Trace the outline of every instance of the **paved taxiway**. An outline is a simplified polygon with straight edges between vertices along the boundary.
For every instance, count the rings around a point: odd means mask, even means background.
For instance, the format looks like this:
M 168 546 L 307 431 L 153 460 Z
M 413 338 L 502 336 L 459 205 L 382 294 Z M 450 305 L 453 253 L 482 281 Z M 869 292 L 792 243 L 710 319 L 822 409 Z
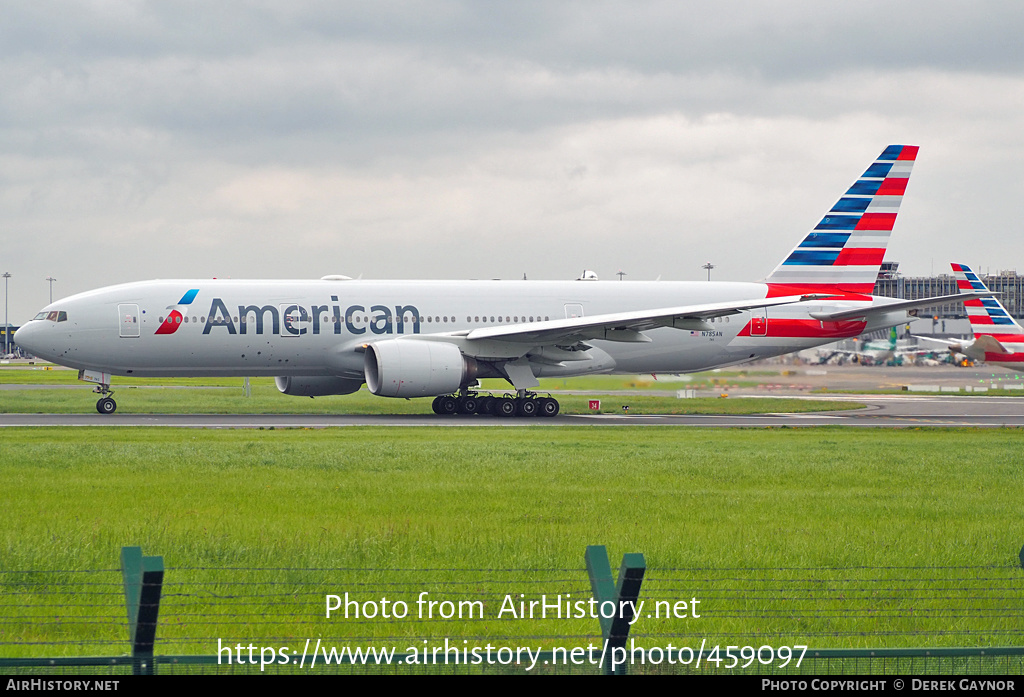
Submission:
M 1019 397 L 975 395 L 918 395 L 910 393 L 892 395 L 806 394 L 811 389 L 848 390 L 897 389 L 905 385 L 928 384 L 943 387 L 993 387 L 1024 382 L 1023 375 L 980 367 L 969 369 L 950 367 L 904 367 L 806 366 L 793 369 L 792 374 L 758 378 L 764 383 L 756 388 L 728 389 L 731 395 L 760 397 L 766 400 L 765 414 L 736 416 L 716 415 L 635 415 L 629 414 L 563 415 L 553 418 L 505 418 L 476 416 L 442 417 L 431 415 L 261 415 L 129 414 L 101 415 L 91 411 L 92 401 L 83 401 L 83 414 L 0 414 L 0 427 L 37 426 L 151 426 L 205 428 L 317 428 L 351 426 L 501 426 L 505 427 L 587 425 L 621 426 L 626 425 L 728 427 L 800 427 L 826 425 L 861 427 L 1024 427 L 1024 390 Z M 847 400 L 869 405 L 863 410 L 795 414 L 773 413 L 770 404 L 774 396 L 818 400 Z M 666 391 L 622 390 L 623 402 L 631 394 L 666 394 Z M 42 386 L 10 385 L 7 389 L 64 388 L 69 386 Z M 753 378 L 759 366 L 749 366 Z M 677 380 L 680 388 L 686 387 L 685 380 Z
M 736 416 L 714 415 L 563 415 L 553 418 L 506 418 L 477 416 L 443 417 L 431 415 L 252 415 L 124 414 L 0 414 L 0 427 L 39 426 L 152 426 L 198 428 L 317 428 L 351 426 L 437 426 L 450 427 L 499 426 L 503 427 L 589 425 L 621 426 L 790 427 L 833 425 L 857 427 L 991 427 L 1024 426 L 1024 398 L 1009 397 L 957 396 L 865 396 L 843 395 L 826 398 L 855 401 L 869 405 L 863 410 L 798 414 L 771 413 L 769 404 L 765 414 Z

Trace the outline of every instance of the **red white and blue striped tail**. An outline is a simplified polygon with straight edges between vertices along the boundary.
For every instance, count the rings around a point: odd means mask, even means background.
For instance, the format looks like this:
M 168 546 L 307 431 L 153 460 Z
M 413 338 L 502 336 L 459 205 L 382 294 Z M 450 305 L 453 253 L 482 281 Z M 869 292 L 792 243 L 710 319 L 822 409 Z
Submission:
M 768 277 L 765 283 L 783 285 L 804 292 L 858 293 L 870 294 L 874 286 L 918 150 L 918 146 L 890 144 L 838 201 L 818 224 Z
M 967 300 L 964 303 L 970 322 L 972 331 L 976 337 L 987 335 L 995 338 L 1009 350 L 1015 352 L 1024 351 L 1024 329 L 1016 322 L 996 297 Z M 957 281 L 958 290 L 962 293 L 966 293 L 979 291 L 984 292 L 989 290 L 968 265 L 953 263 L 951 266 Z M 1020 344 L 1015 347 L 1009 344 Z

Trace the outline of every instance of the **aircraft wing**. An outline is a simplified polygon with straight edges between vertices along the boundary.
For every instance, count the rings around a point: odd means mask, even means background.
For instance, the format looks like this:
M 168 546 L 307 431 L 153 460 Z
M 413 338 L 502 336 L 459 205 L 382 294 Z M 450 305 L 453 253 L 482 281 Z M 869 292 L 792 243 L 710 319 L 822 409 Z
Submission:
M 884 304 L 878 304 L 855 309 L 830 312 L 811 312 L 810 315 L 815 319 L 823 321 L 834 321 L 857 318 L 864 318 L 874 315 L 887 313 L 900 310 L 908 310 L 948 303 L 994 296 L 996 293 L 986 292 L 977 292 L 975 293 L 964 293 L 911 300 L 900 301 Z
M 704 320 L 716 317 L 736 314 L 744 310 L 797 303 L 828 296 L 795 295 L 775 298 L 761 298 L 617 313 L 481 328 L 451 334 L 470 340 L 493 340 L 532 344 L 546 344 L 593 339 L 632 342 L 645 342 L 650 341 L 641 331 L 661 327 L 672 327 L 685 330 L 709 331 L 714 328 Z
M 947 346 L 962 345 L 966 340 L 956 340 L 956 341 L 921 335 L 910 335 L 914 338 L 920 340 L 936 342 Z
M 838 349 L 833 349 L 834 352 L 848 355 L 852 355 L 874 357 L 879 354 L 891 352 L 894 356 L 908 356 L 932 354 L 941 351 L 941 348 L 931 349 L 912 349 L 898 348 L 893 350 L 887 349 L 863 350 L 859 351 Z
M 943 344 L 958 353 L 964 353 L 964 351 L 973 347 L 979 349 L 974 354 L 983 358 L 984 353 L 1008 354 L 1011 353 L 1003 344 L 993 337 L 988 335 L 982 335 L 978 336 L 973 340 L 949 340 L 927 336 L 922 336 L 912 335 L 916 338 Z

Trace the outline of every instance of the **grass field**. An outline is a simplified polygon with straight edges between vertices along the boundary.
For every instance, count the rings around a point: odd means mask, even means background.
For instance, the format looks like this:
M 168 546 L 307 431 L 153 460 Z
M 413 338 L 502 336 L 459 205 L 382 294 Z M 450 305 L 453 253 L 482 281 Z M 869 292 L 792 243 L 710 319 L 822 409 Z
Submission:
M 151 413 L 238 414 L 269 413 L 284 414 L 431 414 L 431 399 L 389 399 L 373 396 L 364 388 L 352 395 L 302 398 L 279 394 L 272 378 L 251 378 L 251 397 L 244 397 L 242 378 L 176 378 L 166 379 L 118 378 L 114 385 L 119 414 Z M 558 395 L 563 414 L 595 413 L 589 406 L 590 399 L 601 399 L 600 413 L 622 413 L 625 405 L 632 414 L 745 414 L 766 412 L 781 413 L 859 409 L 863 404 L 845 401 L 812 401 L 796 399 L 756 399 L 737 397 L 722 399 L 717 395 L 678 400 L 673 394 L 659 395 L 615 394 L 620 390 L 673 391 L 692 387 L 691 383 L 655 381 L 649 376 L 642 380 L 636 376 L 594 376 L 564 380 L 543 380 L 540 391 Z M 96 399 L 77 377 L 77 371 L 32 366 L 0 368 L 0 385 L 25 385 L 26 389 L 6 389 L 0 392 L 0 413 L 88 413 L 93 411 Z M 509 387 L 503 380 L 485 380 L 482 389 L 503 391 Z M 740 374 L 722 373 L 706 380 L 730 382 Z M 605 392 L 597 395 L 558 394 L 563 390 L 581 390 Z M 47 385 L 55 389 L 27 389 L 33 385 Z
M 614 565 L 623 552 L 645 553 L 652 585 L 668 598 L 704 597 L 705 618 L 644 623 L 645 636 L 783 637 L 796 644 L 878 646 L 1020 642 L 1016 619 L 979 600 L 955 594 L 932 568 L 993 568 L 1011 576 L 1024 538 L 1020 509 L 1024 488 L 1017 430 L 944 430 L 541 428 L 516 429 L 376 429 L 232 431 L 157 429 L 8 429 L 0 433 L 0 481 L 4 481 L 4 505 L 0 509 L 1 655 L 95 654 L 112 635 L 123 648 L 123 621 L 87 623 L 94 612 L 88 585 L 61 592 L 61 583 L 78 583 L 84 570 L 116 569 L 120 546 L 135 545 L 166 558 L 168 593 L 159 637 L 172 652 L 214 653 L 217 639 L 293 642 L 312 636 L 357 643 L 399 637 L 527 638 L 546 645 L 596 633 L 594 620 L 366 623 L 323 619 L 324 593 L 414 599 L 417 590 L 493 599 L 505 593 L 588 593 L 581 557 L 587 544 L 606 544 Z M 829 590 L 811 611 L 800 612 L 764 583 L 764 576 Z M 932 599 L 900 599 L 900 567 L 927 569 L 912 585 Z M 109 601 L 103 613 L 124 618 L 116 571 L 101 574 Z M 737 592 L 739 571 L 718 576 L 700 569 L 755 569 L 750 592 Z M 848 594 L 860 598 L 857 613 L 843 615 Z
M 364 389 L 352 395 L 320 397 L 313 399 L 282 395 L 273 386 L 253 384 L 251 398 L 243 397 L 240 389 L 207 388 L 185 389 L 122 388 L 115 392 L 119 414 L 162 413 L 212 414 L 432 414 L 430 398 L 407 400 L 376 397 Z M 642 395 L 558 395 L 562 414 L 605 413 L 623 413 L 622 406 L 628 406 L 630 414 L 717 414 L 790 413 L 856 409 L 864 406 L 857 402 L 820 400 L 704 397 L 688 399 Z M 0 393 L 0 413 L 93 413 L 96 397 L 87 391 L 55 389 L 51 390 L 5 390 Z M 599 399 L 601 407 L 596 412 L 589 407 L 590 399 Z M 470 417 L 437 417 L 442 418 L 474 418 Z
M 749 386 L 759 384 L 764 377 L 781 377 L 780 371 L 726 371 L 718 370 L 679 376 L 663 376 L 659 379 L 651 375 L 636 376 L 602 375 L 568 378 L 542 378 L 540 389 L 546 391 L 571 390 L 611 391 L 636 389 L 673 391 L 684 388 L 693 389 L 713 389 L 721 385 L 738 385 Z M 77 371 L 50 364 L 29 365 L 25 364 L 0 365 L 0 384 L 85 384 L 77 380 Z M 151 378 L 117 377 L 114 382 L 119 385 L 144 386 L 220 386 L 241 387 L 242 378 Z M 496 379 L 482 380 L 483 389 L 500 390 L 508 388 L 507 381 Z M 252 378 L 253 384 L 273 384 L 273 378 Z

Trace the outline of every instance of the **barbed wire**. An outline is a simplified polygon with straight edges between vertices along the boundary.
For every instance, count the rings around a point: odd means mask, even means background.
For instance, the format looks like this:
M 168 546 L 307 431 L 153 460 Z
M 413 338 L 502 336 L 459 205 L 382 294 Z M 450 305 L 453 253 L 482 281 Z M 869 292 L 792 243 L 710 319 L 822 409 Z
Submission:
M 193 567 L 166 567 L 161 597 L 158 644 L 167 647 L 204 646 L 226 635 L 245 634 L 244 642 L 292 642 L 311 636 L 334 643 L 433 642 L 457 629 L 459 641 L 599 642 L 601 633 L 577 633 L 573 624 L 566 633 L 509 633 L 519 615 L 495 617 L 492 607 L 510 600 L 518 613 L 520 603 L 559 599 L 559 616 L 533 617 L 524 630 L 553 627 L 552 622 L 567 619 L 593 623 L 594 617 L 563 616 L 568 602 L 588 601 L 592 593 L 584 568 L 509 568 Z M 701 623 L 691 631 L 681 631 L 676 617 L 646 617 L 629 635 L 641 641 L 662 641 L 699 637 L 738 641 L 737 630 L 713 623 L 768 624 L 742 630 L 743 642 L 800 637 L 801 642 L 932 638 L 937 641 L 1020 640 L 1024 631 L 1012 628 L 1024 614 L 1024 574 L 1016 565 L 856 566 L 832 567 L 674 567 L 647 569 L 640 599 L 652 607 L 692 596 L 701 598 Z M 119 569 L 75 570 L 0 570 L 1 647 L 127 647 L 128 624 L 124 609 L 123 580 L 102 578 L 102 574 L 121 574 Z M 362 610 L 362 601 L 416 602 L 421 592 L 430 593 L 430 601 L 480 603 L 492 610 L 487 616 L 453 617 L 408 615 L 400 618 L 404 632 L 396 635 L 394 618 L 356 616 L 327 619 L 323 614 L 326 593 L 344 594 Z M 922 624 L 865 628 L 864 623 L 898 623 L 911 618 Z M 801 628 L 805 622 L 821 622 L 825 627 Z M 342 624 L 349 632 L 328 630 Z M 483 631 L 492 626 L 500 633 Z
M 542 572 L 551 573 L 587 573 L 585 568 L 474 568 L 445 567 L 429 568 L 399 568 L 377 567 L 173 567 L 167 566 L 167 571 L 278 571 L 313 571 L 317 572 L 334 571 L 361 573 L 432 573 L 436 572 L 455 573 L 475 572 L 484 573 L 512 572 L 519 573 L 525 572 L 534 573 Z
M 586 573 L 585 567 L 513 567 L 507 568 L 447 567 L 272 567 L 165 566 L 165 571 L 225 571 L 269 572 L 292 571 L 375 573 L 432 573 L 436 572 L 453 573 L 477 572 L 484 573 Z M 815 566 L 736 566 L 648 567 L 646 575 L 652 578 L 663 572 L 734 571 L 826 571 L 879 570 L 934 570 L 973 569 L 1002 569 L 1019 573 L 1024 578 L 1024 572 L 1019 563 L 966 565 L 884 565 L 880 566 L 862 565 Z M 86 574 L 121 573 L 121 568 L 102 569 L 0 569 L 0 575 L 11 574 Z

